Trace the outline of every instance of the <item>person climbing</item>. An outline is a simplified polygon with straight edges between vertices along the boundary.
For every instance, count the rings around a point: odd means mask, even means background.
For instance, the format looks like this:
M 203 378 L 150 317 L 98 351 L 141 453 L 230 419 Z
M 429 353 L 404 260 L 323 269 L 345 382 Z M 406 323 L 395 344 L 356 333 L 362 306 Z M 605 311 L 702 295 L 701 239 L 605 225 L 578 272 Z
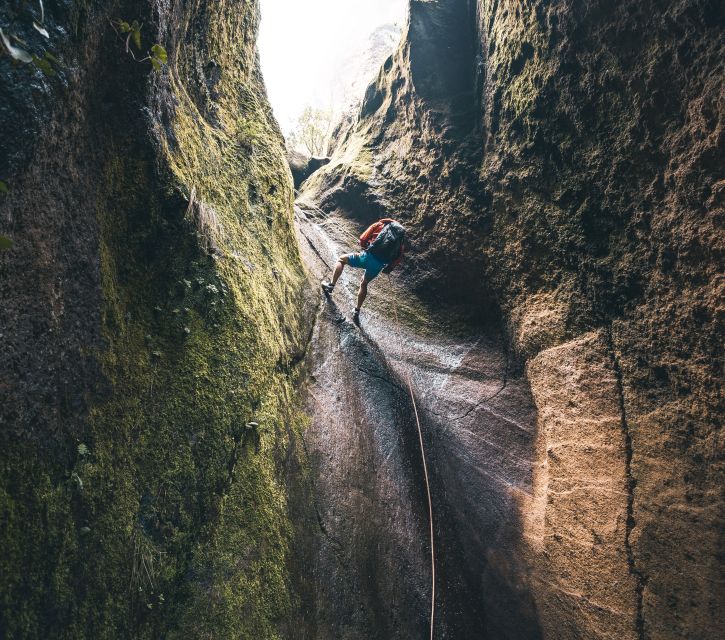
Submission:
M 403 256 L 405 248 L 405 228 L 398 222 L 389 218 L 383 218 L 369 226 L 359 239 L 363 252 L 342 255 L 337 259 L 331 282 L 323 282 L 321 286 L 326 295 L 331 295 L 338 280 L 346 265 L 365 270 L 358 289 L 357 302 L 353 315 L 353 322 L 358 322 L 361 307 L 367 296 L 368 284 L 382 272 L 389 273 L 399 264 Z

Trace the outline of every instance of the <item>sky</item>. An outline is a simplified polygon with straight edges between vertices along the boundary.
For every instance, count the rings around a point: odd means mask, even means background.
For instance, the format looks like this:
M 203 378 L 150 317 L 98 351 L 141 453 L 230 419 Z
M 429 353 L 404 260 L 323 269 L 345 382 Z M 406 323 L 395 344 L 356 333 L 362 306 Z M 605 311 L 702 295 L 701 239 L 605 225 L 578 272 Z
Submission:
M 404 24 L 407 8 L 407 0 L 261 0 L 261 22 L 259 44 L 261 63 L 269 98 L 277 118 L 284 132 L 288 132 L 304 107 L 308 105 L 324 108 L 331 107 L 330 103 L 339 62 L 355 51 L 362 48 L 372 32 L 381 24 L 394 23 Z

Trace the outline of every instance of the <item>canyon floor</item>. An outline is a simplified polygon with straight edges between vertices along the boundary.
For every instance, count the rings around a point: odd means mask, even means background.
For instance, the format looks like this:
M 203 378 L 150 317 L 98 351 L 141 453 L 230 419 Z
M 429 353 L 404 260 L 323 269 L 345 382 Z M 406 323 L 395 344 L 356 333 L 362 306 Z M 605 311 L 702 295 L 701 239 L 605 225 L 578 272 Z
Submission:
M 517 501 L 531 495 L 535 412 L 527 381 L 509 358 L 497 325 L 464 318 L 456 309 L 440 307 L 409 294 L 403 274 L 382 275 L 371 284 L 359 327 L 350 321 L 361 271 L 347 268 L 330 300 L 321 295 L 309 356 L 309 380 L 305 395 L 312 422 L 304 437 L 312 469 L 318 537 L 307 550 L 314 588 L 306 605 L 315 620 L 317 637 L 360 638 L 419 638 L 427 634 L 431 586 L 427 503 L 418 437 L 406 379 L 409 374 L 421 418 L 433 500 L 437 574 L 436 637 L 459 638 L 511 635 L 532 639 L 539 635 L 525 568 L 517 558 Z M 313 286 L 326 277 L 338 254 L 354 251 L 358 224 L 300 203 L 295 210 L 298 238 Z

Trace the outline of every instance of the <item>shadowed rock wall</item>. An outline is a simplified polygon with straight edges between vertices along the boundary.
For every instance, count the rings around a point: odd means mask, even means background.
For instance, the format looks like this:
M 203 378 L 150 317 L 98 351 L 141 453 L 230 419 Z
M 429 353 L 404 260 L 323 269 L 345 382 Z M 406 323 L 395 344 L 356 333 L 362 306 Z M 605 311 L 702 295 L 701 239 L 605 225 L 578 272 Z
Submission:
M 47 39 L 31 27 L 40 17 L 37 3 L 6 2 L 0 10 L 3 32 L 16 34 L 39 59 L 53 55 L 52 70 L 0 56 L 0 177 L 10 189 L 0 196 L 0 232 L 14 243 L 0 254 L 0 636 L 4 638 L 275 638 L 296 607 L 287 571 L 291 528 L 287 513 L 287 483 L 299 462 L 295 445 L 301 420 L 294 409 L 296 365 L 304 346 L 299 255 L 292 227 L 292 187 L 280 133 L 271 116 L 259 71 L 256 49 L 257 2 L 174 0 L 167 2 L 46 2 Z M 108 21 L 141 22 L 141 47 L 129 46 L 139 60 L 157 42 L 168 51 L 168 63 L 156 74 L 148 62 L 135 62 Z
M 384 213 L 402 218 L 412 230 L 414 249 L 406 267 L 424 295 L 444 294 L 505 318 L 514 351 L 526 362 L 539 414 L 533 498 L 521 499 L 521 550 L 533 572 L 530 586 L 546 637 L 716 638 L 723 633 L 720 548 L 722 532 L 722 314 L 724 115 L 722 4 L 708 1 L 634 2 L 458 2 L 411 2 L 410 22 L 401 46 L 369 89 L 357 121 L 344 133 L 330 163 L 309 180 L 306 191 L 326 205 L 367 220 Z

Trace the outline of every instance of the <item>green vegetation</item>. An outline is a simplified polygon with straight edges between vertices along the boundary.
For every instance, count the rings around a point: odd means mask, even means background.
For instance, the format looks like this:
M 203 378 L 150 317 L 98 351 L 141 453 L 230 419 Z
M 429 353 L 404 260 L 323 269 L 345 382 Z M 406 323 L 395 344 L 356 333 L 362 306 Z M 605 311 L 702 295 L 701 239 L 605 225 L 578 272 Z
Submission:
M 48 48 L 52 38 L 45 24 L 45 10 L 42 0 L 38 0 L 33 10 L 28 7 L 31 3 L 24 1 L 12 12 L 13 20 L 6 33 L 4 29 L 0 28 L 0 51 L 6 54 L 17 63 L 31 64 L 47 76 L 55 76 L 62 65 L 58 59 Z M 132 46 L 133 44 L 138 54 L 142 49 L 142 24 L 137 19 L 130 22 L 123 20 L 111 21 L 111 26 L 118 35 L 125 38 L 125 51 L 135 60 L 141 63 L 149 62 L 154 71 L 159 71 L 167 61 L 167 53 L 164 47 L 157 43 L 152 45 L 143 58 L 137 58 Z M 22 38 L 15 30 L 28 30 L 31 23 L 34 31 L 30 30 L 36 42 L 30 43 Z M 38 39 L 37 33 L 43 38 Z
M 94 183 L 98 237 L 102 348 L 87 347 L 87 366 L 98 368 L 100 394 L 87 393 L 86 405 L 57 407 L 60 449 L 39 450 L 34 439 L 15 438 L 0 461 L 0 635 L 9 638 L 278 638 L 280 621 L 288 620 L 295 603 L 287 567 L 292 531 L 287 509 L 290 461 L 298 456 L 294 444 L 305 419 L 296 409 L 296 363 L 305 346 L 304 318 L 299 301 L 304 280 L 292 224 L 292 189 L 281 136 L 271 119 L 262 86 L 254 71 L 256 30 L 252 9 L 225 2 L 204 27 L 205 55 L 224 70 L 215 88 L 215 122 L 207 121 L 195 100 L 197 44 L 185 44 L 175 51 L 175 74 L 168 79 L 176 104 L 168 129 L 144 128 L 139 106 L 145 95 L 144 78 L 134 78 L 117 107 L 130 126 L 116 128 L 98 149 L 100 179 Z M 166 51 L 155 44 L 148 53 L 153 68 L 167 61 Z M 142 25 L 130 23 L 125 38 L 137 50 Z
M 329 146 L 333 123 L 331 110 L 321 109 L 307 106 L 299 117 L 295 127 L 288 139 L 288 146 L 292 149 L 303 149 L 308 155 L 316 157 L 326 156 L 329 151 Z
M 111 23 L 111 25 L 119 36 L 125 36 L 125 50 L 132 58 L 140 63 L 148 61 L 150 62 L 154 71 L 160 71 L 163 65 L 167 63 L 167 53 L 164 47 L 157 43 L 151 46 L 150 50 L 145 57 L 138 59 L 134 53 L 132 43 L 139 52 L 142 48 L 142 40 L 141 31 L 144 25 L 137 20 L 134 20 L 130 23 L 124 20 L 117 20 Z

